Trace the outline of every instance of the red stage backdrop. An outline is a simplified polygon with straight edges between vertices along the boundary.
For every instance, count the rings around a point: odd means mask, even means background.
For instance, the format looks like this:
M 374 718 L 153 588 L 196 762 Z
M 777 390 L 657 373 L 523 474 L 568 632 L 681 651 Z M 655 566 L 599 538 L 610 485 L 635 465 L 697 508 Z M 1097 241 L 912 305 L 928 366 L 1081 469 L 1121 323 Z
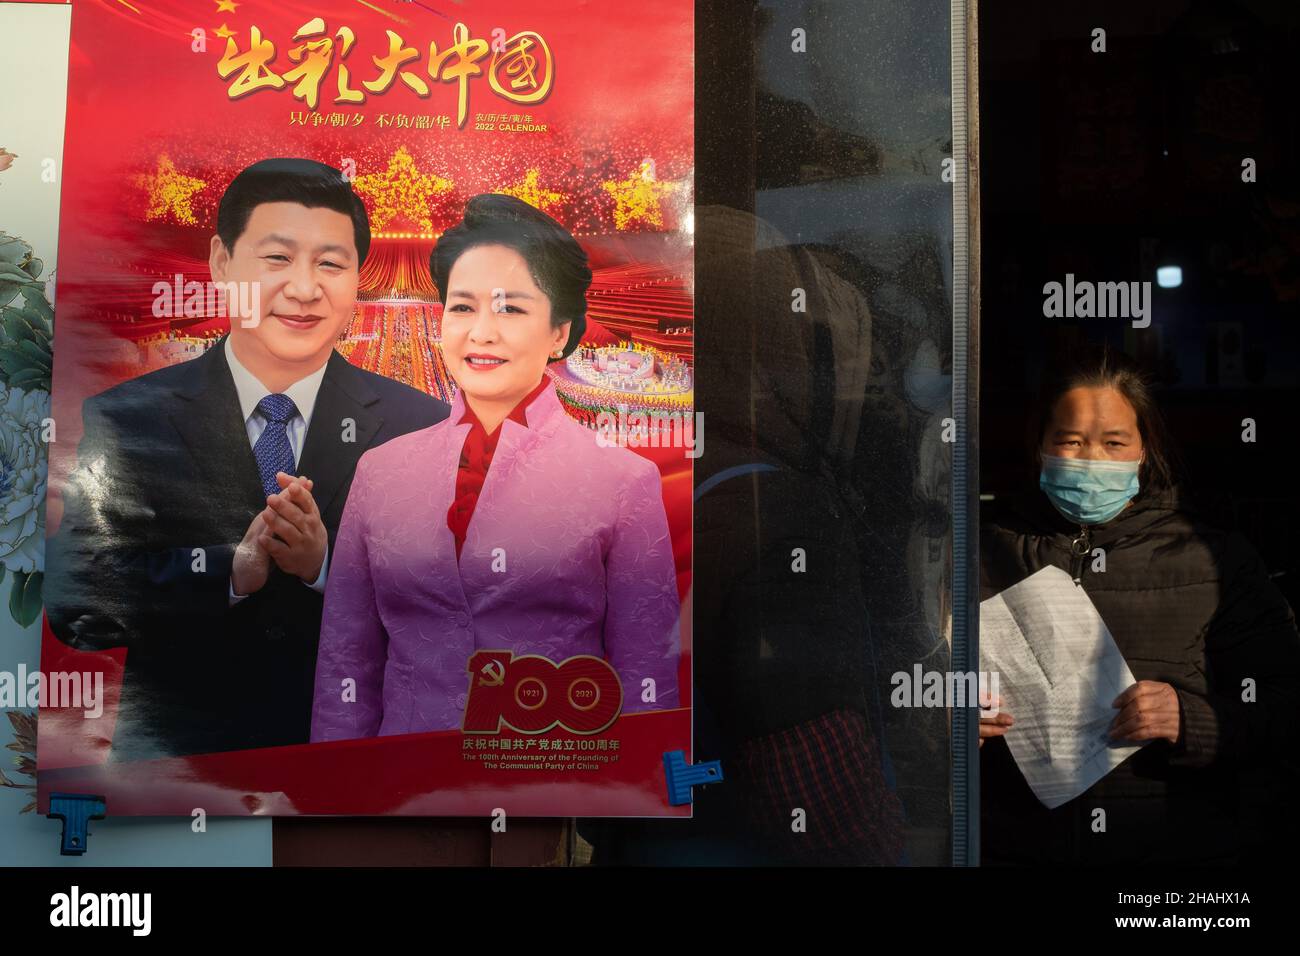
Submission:
M 668 806 L 662 755 L 676 749 L 691 757 L 690 676 L 691 465 L 692 375 L 693 4 L 683 0 L 634 5 L 597 0 L 331 0 L 79 0 L 74 9 L 62 200 L 53 390 L 57 438 L 50 451 L 49 535 L 58 534 L 64 489 L 77 468 L 83 401 L 127 380 L 201 356 L 226 334 L 230 322 L 209 302 L 183 295 L 169 314 L 159 308 L 161 283 L 209 279 L 208 254 L 220 197 L 237 172 L 266 157 L 304 157 L 341 169 L 365 204 L 373 236 L 353 315 L 334 346 L 348 361 L 450 403 L 458 389 L 440 350 L 442 307 L 428 273 L 429 254 L 443 231 L 458 223 L 469 196 L 508 193 L 550 214 L 582 243 L 593 272 L 583 347 L 548 369 L 565 413 L 596 433 L 601 428 L 659 467 L 682 611 L 677 704 L 595 722 L 506 720 L 497 734 L 451 730 L 147 760 L 120 760 L 111 749 L 124 668 L 130 668 L 131 642 L 103 650 L 73 650 L 45 626 L 42 671 L 104 678 L 102 714 L 50 698 L 39 711 L 40 809 L 54 791 L 105 794 L 110 814 L 189 814 L 196 806 L 218 814 L 491 814 L 496 807 L 520 815 L 687 815 L 690 808 Z M 556 672 L 598 686 L 605 666 L 576 659 Z M 683 423 L 676 440 L 641 425 L 652 412 Z M 490 636 L 477 635 L 479 650 L 499 650 Z

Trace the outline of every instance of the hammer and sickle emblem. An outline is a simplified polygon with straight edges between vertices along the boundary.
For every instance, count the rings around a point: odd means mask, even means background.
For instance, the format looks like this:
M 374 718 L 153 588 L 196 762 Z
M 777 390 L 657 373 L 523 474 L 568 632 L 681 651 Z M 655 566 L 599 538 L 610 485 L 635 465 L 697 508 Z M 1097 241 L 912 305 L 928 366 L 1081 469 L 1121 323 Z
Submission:
M 505 668 L 499 660 L 493 660 L 481 667 L 479 686 L 500 686 L 503 684 L 505 675 Z

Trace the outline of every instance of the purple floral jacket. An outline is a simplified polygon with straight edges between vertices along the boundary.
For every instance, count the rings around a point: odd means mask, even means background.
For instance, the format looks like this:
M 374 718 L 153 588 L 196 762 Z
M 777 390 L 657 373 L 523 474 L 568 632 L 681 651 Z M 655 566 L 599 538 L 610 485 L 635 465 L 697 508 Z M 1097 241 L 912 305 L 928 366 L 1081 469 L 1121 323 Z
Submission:
M 468 660 L 477 649 L 505 649 L 544 656 L 557 663 L 576 655 L 602 656 L 614 666 L 624 686 L 624 712 L 677 707 L 680 609 L 671 543 L 657 467 L 627 449 L 599 445 L 595 434 L 566 415 L 551 383 L 526 408 L 527 427 L 507 419 L 471 521 L 459 565 L 446 515 L 454 497 L 460 455 L 470 424 L 459 424 L 465 401 L 459 394 L 446 421 L 402 436 L 365 453 L 359 461 L 330 560 L 316 674 L 311 738 L 312 742 L 460 728 L 469 685 Z M 643 702 L 643 679 L 654 679 L 655 702 Z M 348 678 L 355 680 L 355 701 L 344 689 Z

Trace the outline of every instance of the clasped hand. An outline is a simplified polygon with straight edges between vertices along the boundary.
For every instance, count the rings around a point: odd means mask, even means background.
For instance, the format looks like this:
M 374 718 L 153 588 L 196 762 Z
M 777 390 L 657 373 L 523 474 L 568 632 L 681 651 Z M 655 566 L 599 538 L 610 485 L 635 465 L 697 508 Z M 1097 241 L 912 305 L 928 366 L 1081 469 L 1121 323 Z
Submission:
M 318 578 L 325 560 L 328 537 L 312 494 L 313 480 L 280 472 L 275 477 L 282 491 L 267 497 L 267 507 L 254 517 L 236 549 L 232 569 L 232 586 L 237 596 L 250 594 L 262 588 L 268 579 L 272 562 L 282 570 L 310 584 Z

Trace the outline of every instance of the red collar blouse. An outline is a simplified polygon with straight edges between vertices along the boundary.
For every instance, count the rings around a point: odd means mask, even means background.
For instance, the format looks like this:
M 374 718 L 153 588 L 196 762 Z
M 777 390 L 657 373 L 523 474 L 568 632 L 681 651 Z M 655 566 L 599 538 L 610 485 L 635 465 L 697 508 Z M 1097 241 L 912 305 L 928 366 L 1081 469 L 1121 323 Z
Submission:
M 455 539 L 457 560 L 459 560 L 472 516 L 500 437 L 502 429 L 500 425 L 489 435 L 467 401 L 464 413 L 457 424 L 471 423 L 460 458 L 456 484 L 456 496 L 447 513 L 447 524 Z M 527 428 L 525 409 L 542 392 L 549 382 L 548 376 L 544 375 L 538 385 L 515 406 L 507 417 Z

